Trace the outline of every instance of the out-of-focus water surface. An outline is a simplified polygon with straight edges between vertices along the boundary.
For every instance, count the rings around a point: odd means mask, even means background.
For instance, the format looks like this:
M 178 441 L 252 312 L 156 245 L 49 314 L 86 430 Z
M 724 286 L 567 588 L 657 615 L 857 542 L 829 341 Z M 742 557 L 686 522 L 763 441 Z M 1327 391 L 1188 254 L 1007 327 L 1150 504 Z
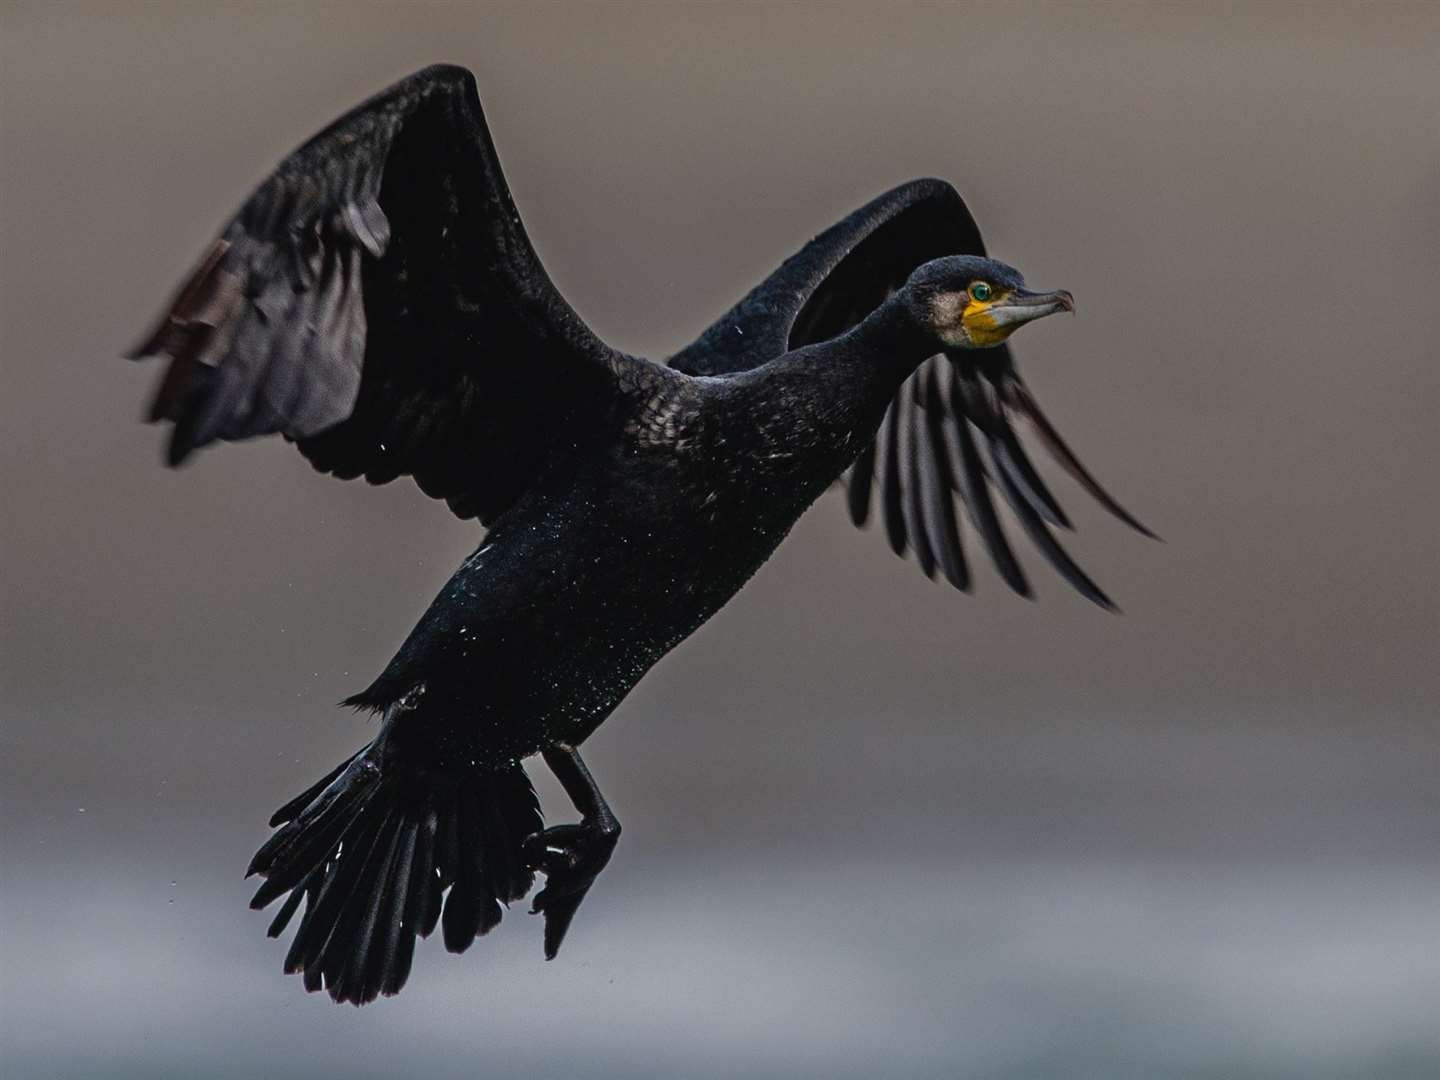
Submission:
M 1428 1079 L 1440 1074 L 1440 753 L 1434 408 L 1440 388 L 1440 14 L 1433 5 L 1156 7 L 1125 5 L 547 7 L 13 3 L 0 10 L 0 440 L 0 682 L 0 1074 L 20 1078 L 522 1076 Z M 1085 605 L 1030 558 L 1039 604 L 1007 597 L 984 567 L 974 598 L 929 583 L 823 500 L 743 595 L 653 673 L 586 749 L 626 833 L 555 963 L 541 961 L 539 923 L 517 907 L 495 933 L 459 959 L 426 942 L 403 995 L 361 1010 L 335 1007 L 285 976 L 241 875 L 270 811 L 365 738 L 365 723 L 330 704 L 368 682 L 476 536 L 405 485 L 374 489 L 319 478 L 280 443 L 217 450 L 176 475 L 157 467 L 159 434 L 136 423 L 152 373 L 114 361 L 230 209 L 274 160 L 333 116 L 395 77 L 440 58 L 474 67 L 519 206 L 554 278 L 603 337 L 639 353 L 670 352 L 810 235 L 893 182 L 934 173 L 962 188 L 998 256 L 1078 296 L 1079 315 L 1025 330 L 1017 351 L 1031 384 L 1084 457 L 1169 543 L 1128 536 L 1055 475 L 1080 528 L 1070 546 L 1127 610 L 1118 620 Z M 551 816 L 570 817 L 553 782 L 539 778 Z

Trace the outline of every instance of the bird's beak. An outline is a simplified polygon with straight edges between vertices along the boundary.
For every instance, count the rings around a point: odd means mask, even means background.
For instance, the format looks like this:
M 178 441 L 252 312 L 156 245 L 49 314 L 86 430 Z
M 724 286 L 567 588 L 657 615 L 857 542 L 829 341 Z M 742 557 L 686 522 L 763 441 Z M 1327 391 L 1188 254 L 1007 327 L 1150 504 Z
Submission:
M 1023 288 L 1016 288 L 1011 290 L 990 306 L 986 312 L 994 321 L 996 327 L 1012 331 L 1019 326 L 1039 318 L 1061 311 L 1074 312 L 1074 299 L 1069 291 L 1061 290 L 1046 292 L 1032 292 Z

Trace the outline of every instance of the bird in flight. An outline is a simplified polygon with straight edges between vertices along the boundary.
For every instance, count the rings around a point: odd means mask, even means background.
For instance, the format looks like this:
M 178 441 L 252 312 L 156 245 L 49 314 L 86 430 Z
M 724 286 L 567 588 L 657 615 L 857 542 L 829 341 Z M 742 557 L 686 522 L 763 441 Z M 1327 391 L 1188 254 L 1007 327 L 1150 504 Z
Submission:
M 997 496 L 1041 555 L 1082 594 L 1105 608 L 1113 605 L 1054 539 L 1070 522 L 1019 440 L 1017 421 L 1110 513 L 1147 532 L 1098 485 L 1041 412 L 1005 345 L 1018 326 L 1074 306 L 1068 291 L 1032 291 L 1015 269 L 989 258 L 963 199 L 943 180 L 915 180 L 878 197 L 813 239 L 686 348 L 662 363 L 624 354 L 598 339 L 555 289 L 528 240 L 503 177 L 470 72 L 434 65 L 364 102 L 289 155 L 221 230 L 135 357 L 167 358 L 148 418 L 170 423 L 169 465 L 213 442 L 281 433 L 321 472 L 381 484 L 403 476 L 487 530 L 378 677 L 345 703 L 379 715 L 375 739 L 277 811 L 249 870 L 262 878 L 252 908 L 285 898 L 268 932 L 277 937 L 301 914 L 283 968 L 339 1001 L 364 1003 L 406 984 L 417 939 L 441 928 L 446 949 L 462 953 L 545 874 L 531 909 L 544 915 L 544 955 L 554 957 L 581 902 L 610 858 L 621 829 L 578 749 L 655 663 L 717 612 L 767 560 L 806 508 L 840 480 L 857 526 L 876 512 L 891 548 L 964 591 L 973 580 L 967 530 L 1015 593 L 1031 594 L 997 509 Z M 580 822 L 545 827 L 523 760 L 541 754 L 578 810 Z

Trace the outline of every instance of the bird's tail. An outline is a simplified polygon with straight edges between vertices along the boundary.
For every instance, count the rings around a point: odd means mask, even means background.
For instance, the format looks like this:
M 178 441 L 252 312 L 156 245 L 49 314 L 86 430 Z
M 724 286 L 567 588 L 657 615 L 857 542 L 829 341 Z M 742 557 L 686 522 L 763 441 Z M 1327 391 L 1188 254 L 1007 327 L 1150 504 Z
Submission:
M 461 776 L 426 777 L 424 782 L 393 769 L 387 774 L 379 743 L 372 743 L 277 811 L 269 822 L 278 829 L 253 858 L 248 872 L 266 878 L 250 903 L 257 910 L 290 893 L 267 932 L 277 938 L 304 902 L 304 912 L 283 966 L 286 973 L 302 973 L 306 990 L 326 989 L 334 1000 L 361 1004 L 399 991 L 409 976 L 416 936 L 426 937 L 442 922 L 446 949 L 459 953 L 501 921 L 501 906 L 528 893 L 535 877 L 520 857 L 523 839 L 542 828 L 540 809 L 528 777 L 519 763 L 496 770 L 471 769 Z

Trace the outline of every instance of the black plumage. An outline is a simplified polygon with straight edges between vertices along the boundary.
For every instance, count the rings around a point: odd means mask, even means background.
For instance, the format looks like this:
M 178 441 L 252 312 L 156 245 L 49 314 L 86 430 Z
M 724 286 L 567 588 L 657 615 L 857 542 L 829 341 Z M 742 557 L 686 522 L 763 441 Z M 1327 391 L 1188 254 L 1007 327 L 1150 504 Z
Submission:
M 716 612 L 772 553 L 807 506 L 843 477 L 852 520 L 865 525 L 877 497 L 890 546 L 964 590 L 975 576 L 964 546 L 972 534 L 1016 593 L 1031 593 L 991 498 L 997 490 L 1043 556 L 1086 597 L 1110 603 L 1056 542 L 1051 528 L 1071 525 L 1016 436 L 1015 419 L 1029 421 L 1052 456 L 1115 516 L 1144 531 L 1081 467 L 1020 380 L 1004 340 L 1021 322 L 1072 306 L 1068 293 L 1032 293 L 1015 270 L 989 259 L 961 197 L 942 180 L 916 180 L 882 195 L 818 236 L 667 364 L 629 356 L 600 342 L 556 291 L 536 257 L 509 196 L 468 71 L 435 66 L 410 77 L 344 116 L 289 156 L 223 229 L 137 355 L 169 357 L 150 415 L 173 424 L 167 458 L 174 465 L 208 443 L 280 432 L 321 471 L 383 483 L 408 474 L 427 493 L 489 529 L 376 680 L 348 701 L 382 715 L 375 740 L 277 812 L 250 869 L 263 877 L 253 907 L 285 898 L 270 935 L 299 920 L 284 966 L 312 988 L 358 1004 L 402 988 L 417 939 L 441 927 L 447 949 L 462 952 L 545 874 L 534 908 L 546 915 L 545 954 L 552 957 L 620 831 L 576 749 L 655 662 Z M 581 823 L 545 828 L 521 760 L 541 752 L 582 814 Z

